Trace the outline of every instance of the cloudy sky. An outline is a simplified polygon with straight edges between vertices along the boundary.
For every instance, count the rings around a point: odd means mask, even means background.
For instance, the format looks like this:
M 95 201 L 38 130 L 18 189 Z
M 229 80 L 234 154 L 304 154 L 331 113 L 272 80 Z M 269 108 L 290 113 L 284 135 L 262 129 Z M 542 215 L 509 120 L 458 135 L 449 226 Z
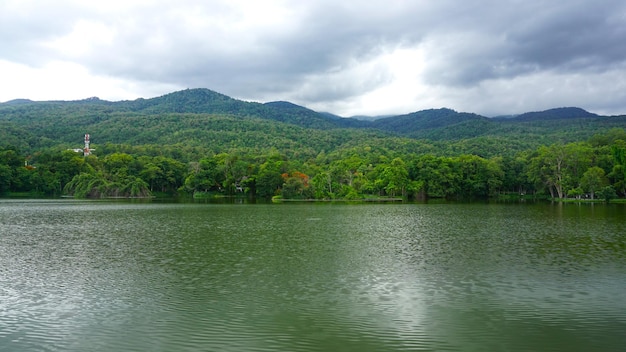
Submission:
M 444 107 L 491 116 L 575 105 L 599 114 L 626 114 L 626 1 L 620 0 L 378 0 L 358 1 L 312 0 L 308 1 L 252 0 L 0 0 L 0 102 L 21 98 L 36 100 L 73 100 L 95 96 L 112 101 L 154 97 L 185 88 L 208 88 L 238 99 L 261 102 L 287 100 L 320 111 L 327 111 L 344 116 L 393 114 Z

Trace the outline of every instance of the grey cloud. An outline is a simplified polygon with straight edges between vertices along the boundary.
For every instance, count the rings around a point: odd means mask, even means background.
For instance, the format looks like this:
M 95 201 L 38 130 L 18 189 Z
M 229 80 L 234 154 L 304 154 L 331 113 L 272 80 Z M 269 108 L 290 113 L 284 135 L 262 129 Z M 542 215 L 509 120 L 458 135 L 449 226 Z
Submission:
M 551 9 L 545 13 L 537 13 L 537 19 L 511 30 L 507 36 L 514 49 L 512 53 L 524 61 L 536 63 L 542 67 L 550 67 L 561 66 L 565 69 L 579 70 L 584 68 L 610 65 L 617 62 L 623 62 L 626 58 L 626 48 L 623 44 L 626 37 L 626 5 L 622 2 L 610 2 L 611 6 L 606 6 L 607 2 L 585 2 Z
M 39 4 L 24 5 L 14 8 L 10 2 L 1 2 L 0 7 L 0 59 L 5 59 L 13 61 L 36 65 L 43 64 L 50 56 L 49 50 L 43 45 L 47 42 L 70 31 L 72 27 L 72 14 L 68 14 L 58 7 L 46 2 Z
M 459 28 L 451 33 L 442 35 L 433 32 L 433 41 L 444 43 L 439 47 L 435 46 L 431 49 L 435 56 L 426 78 L 433 84 L 456 85 L 473 85 L 488 79 L 509 78 L 544 70 L 556 70 L 565 72 L 602 71 L 626 60 L 626 47 L 622 44 L 626 38 L 626 6 L 621 2 L 584 2 L 578 1 L 565 4 L 552 2 L 537 7 L 537 3 L 521 4 L 516 15 L 510 14 L 501 18 L 490 18 L 488 27 L 467 28 L 467 32 L 475 34 L 469 37 Z M 478 18 L 480 14 L 472 14 Z
M 491 0 L 464 2 L 451 0 L 431 1 L 396 1 L 340 2 L 327 0 L 291 3 L 284 16 L 274 23 L 258 18 L 259 24 L 241 28 L 242 10 L 229 1 L 206 1 L 182 0 L 174 5 L 169 2 L 145 3 L 130 10 L 111 9 L 102 14 L 86 5 L 71 2 L 41 5 L 17 11 L 0 4 L 0 59 L 39 65 L 51 59 L 79 62 L 94 74 L 121 78 L 139 82 L 155 82 L 183 87 L 207 87 L 235 97 L 251 99 L 296 99 L 300 103 L 336 106 L 343 100 L 349 101 L 389 84 L 393 78 L 389 68 L 377 63 L 377 58 L 400 48 L 419 48 L 426 52 L 421 84 L 431 85 L 433 94 L 443 94 L 437 101 L 447 101 L 453 109 L 471 105 L 480 93 L 497 94 L 497 90 L 480 88 L 505 79 L 512 88 L 507 94 L 515 94 L 515 89 L 532 89 L 532 83 L 554 85 L 550 80 L 535 81 L 523 78 L 545 74 L 552 78 L 570 74 L 600 76 L 607 72 L 621 72 L 626 62 L 626 6 L 622 0 L 588 1 Z M 100 23 L 110 29 L 113 37 L 111 41 L 96 39 L 81 44 L 87 49 L 80 54 L 55 51 L 45 44 L 51 40 L 69 34 L 79 20 Z M 603 96 L 621 97 L 603 88 Z
M 272 91 L 290 93 L 303 87 L 306 92 L 299 94 L 313 100 L 335 94 L 339 98 L 351 95 L 350 90 L 354 89 L 354 95 L 362 92 L 364 88 L 370 88 L 371 84 L 356 85 L 343 82 L 321 82 L 318 77 L 349 68 L 357 61 L 366 61 L 378 56 L 390 40 L 390 35 L 378 34 L 359 22 L 361 18 L 343 18 L 344 14 L 323 9 L 312 9 L 297 20 L 297 26 L 285 32 L 261 29 L 257 32 L 247 34 L 247 39 L 231 37 L 229 33 L 212 32 L 204 33 L 186 32 L 184 27 L 173 23 L 176 19 L 155 23 L 144 19 L 141 28 L 131 31 L 132 36 L 123 36 L 116 46 L 117 50 L 103 49 L 91 59 L 95 61 L 94 67 L 109 74 L 122 75 L 141 80 L 156 79 L 195 86 L 206 86 L 227 92 L 237 92 L 241 95 L 251 95 L 255 91 Z M 317 80 L 321 90 L 327 89 L 326 94 L 320 91 L 313 93 L 309 79 Z M 150 38 L 162 36 L 161 46 L 150 47 Z M 378 79 L 360 79 L 370 83 Z

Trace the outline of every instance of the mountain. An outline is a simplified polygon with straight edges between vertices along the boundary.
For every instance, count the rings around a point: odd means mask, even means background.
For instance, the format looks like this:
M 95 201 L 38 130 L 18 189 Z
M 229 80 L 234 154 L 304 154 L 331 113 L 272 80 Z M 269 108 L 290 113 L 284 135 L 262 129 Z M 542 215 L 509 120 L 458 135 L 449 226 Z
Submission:
M 132 101 L 120 102 L 120 106 L 123 106 L 135 112 L 154 113 L 207 113 L 228 111 L 237 112 L 247 105 L 246 103 L 208 89 L 188 89 L 181 91 L 174 92 L 162 96 L 148 99 L 139 99 Z
M 396 116 L 397 115 L 377 115 L 373 116 L 361 115 L 356 115 L 349 117 L 352 119 L 367 121 L 373 121 L 385 118 Z
M 575 107 L 562 107 L 536 112 L 528 112 L 514 117 L 514 119 L 518 121 L 559 120 L 579 118 L 595 118 L 599 116 L 589 112 L 583 109 Z
M 359 116 L 352 118 L 344 118 L 328 113 L 322 113 L 285 101 L 262 103 L 242 101 L 208 89 L 198 88 L 174 92 L 158 97 L 147 99 L 140 98 L 132 101 L 109 102 L 95 97 L 74 101 L 49 101 L 37 102 L 25 99 L 17 99 L 0 104 L 0 119 L 11 120 L 17 116 L 35 118 L 34 111 L 41 118 L 40 111 L 52 116 L 80 114 L 86 116 L 98 115 L 102 117 L 112 113 L 137 113 L 149 115 L 172 113 L 217 114 L 244 117 L 255 117 L 288 123 L 304 127 L 321 129 L 350 127 L 359 128 L 372 128 L 403 135 L 409 135 L 419 132 L 448 127 L 462 123 L 476 123 L 483 124 L 487 121 L 512 121 L 517 122 L 540 121 L 582 118 L 596 118 L 600 116 L 575 107 L 559 108 L 536 112 L 530 112 L 515 116 L 500 117 L 491 119 L 477 114 L 456 111 L 446 108 L 424 110 L 396 116 L 376 117 Z
M 468 121 L 483 122 L 490 121 L 487 117 L 469 113 L 460 113 L 450 109 L 443 108 L 439 109 L 434 109 L 424 110 L 404 115 L 388 117 L 376 120 L 371 123 L 372 127 L 404 135 L 409 135 L 419 131 L 429 130 L 447 127 Z
M 111 102 L 94 97 L 75 101 L 31 101 L 23 99 L 0 103 L 0 145 L 7 144 L 30 150 L 62 144 L 72 145 L 81 140 L 84 133 L 91 133 L 97 143 L 120 143 L 134 145 L 150 144 L 161 145 L 190 145 L 203 146 L 218 150 L 241 147 L 260 148 L 270 147 L 308 150 L 312 153 L 333 149 L 340 145 L 357 145 L 361 143 L 397 143 L 407 145 L 407 140 L 451 141 L 480 140 L 480 146 L 499 144 L 498 148 L 491 148 L 494 154 L 500 150 L 513 151 L 559 140 L 566 141 L 586 140 L 592 136 L 615 127 L 622 128 L 626 125 L 626 116 L 600 116 L 575 107 L 553 109 L 502 118 L 491 118 L 467 112 L 459 112 L 446 108 L 424 110 L 402 115 L 383 117 L 371 121 L 352 118 L 344 118 L 328 113 L 322 113 L 285 101 L 262 103 L 242 101 L 208 89 L 188 89 L 153 98 Z
M 289 102 L 283 101 L 276 101 L 263 104 L 263 106 L 267 108 L 263 117 L 277 121 L 284 122 L 306 127 L 321 128 L 327 129 L 330 128 L 335 128 L 340 126 L 340 120 L 329 116 Z
M 11 105 L 17 105 L 33 103 L 33 101 L 28 99 L 13 99 L 15 100 L 11 100 L 4 103 L 2 104 Z
M 126 103 L 132 111 L 147 113 L 185 113 L 208 114 L 224 114 L 245 117 L 257 117 L 307 127 L 325 129 L 341 127 L 341 120 L 334 119 L 304 107 L 288 102 L 282 101 L 263 103 L 241 101 L 211 90 L 198 88 L 175 92 L 159 97 L 145 100 L 141 99 Z

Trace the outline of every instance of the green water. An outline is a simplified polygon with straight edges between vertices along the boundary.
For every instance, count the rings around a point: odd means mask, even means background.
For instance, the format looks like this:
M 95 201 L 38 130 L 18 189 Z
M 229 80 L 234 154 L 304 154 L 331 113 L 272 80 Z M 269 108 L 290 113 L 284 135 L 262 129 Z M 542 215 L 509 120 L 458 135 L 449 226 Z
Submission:
M 626 209 L 623 205 L 523 204 L 177 204 L 82 201 L 24 201 L 0 200 L 0 351 L 400 351 L 421 350 L 444 351 L 623 351 L 626 344 Z

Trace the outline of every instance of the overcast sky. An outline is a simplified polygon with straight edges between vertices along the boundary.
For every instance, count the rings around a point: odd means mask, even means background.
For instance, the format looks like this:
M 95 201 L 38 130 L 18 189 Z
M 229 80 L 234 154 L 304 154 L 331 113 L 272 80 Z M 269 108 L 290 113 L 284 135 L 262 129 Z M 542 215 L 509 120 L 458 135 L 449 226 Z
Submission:
M 241 100 L 264 102 L 283 100 L 344 116 L 396 114 L 443 107 L 490 116 L 542 110 L 554 107 L 577 106 L 599 114 L 626 114 L 626 1 L 622 0 L 382 0 L 358 1 L 165 0 L 0 0 L 0 102 L 21 98 L 36 100 L 76 100 L 94 96 L 112 101 L 154 97 L 186 88 L 208 88 Z

